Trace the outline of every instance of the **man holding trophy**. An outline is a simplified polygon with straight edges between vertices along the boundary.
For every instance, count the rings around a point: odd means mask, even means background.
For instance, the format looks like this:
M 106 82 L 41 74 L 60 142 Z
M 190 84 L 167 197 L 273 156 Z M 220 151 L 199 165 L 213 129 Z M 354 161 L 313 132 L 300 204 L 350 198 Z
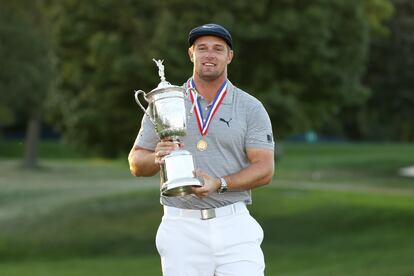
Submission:
M 156 89 L 144 95 L 149 104 L 141 124 L 141 128 L 129 156 L 129 163 L 132 174 L 136 176 L 151 176 L 160 171 L 161 179 L 161 203 L 164 207 L 164 216 L 157 232 L 156 243 L 161 259 L 163 275 L 220 276 L 249 276 L 264 275 L 264 257 L 260 246 L 263 239 L 263 230 L 254 218 L 250 216 L 245 204 L 251 204 L 251 189 L 271 183 L 274 171 L 274 143 L 270 119 L 262 104 L 252 96 L 233 85 L 227 78 L 227 68 L 233 57 L 233 42 L 230 33 L 222 26 L 215 24 L 207 24 L 194 28 L 189 34 L 189 57 L 193 65 L 193 76 L 181 87 L 173 86 L 164 80 L 162 61 L 156 61 L 160 71 L 161 82 Z M 142 91 L 136 91 L 136 99 L 139 104 L 138 96 Z

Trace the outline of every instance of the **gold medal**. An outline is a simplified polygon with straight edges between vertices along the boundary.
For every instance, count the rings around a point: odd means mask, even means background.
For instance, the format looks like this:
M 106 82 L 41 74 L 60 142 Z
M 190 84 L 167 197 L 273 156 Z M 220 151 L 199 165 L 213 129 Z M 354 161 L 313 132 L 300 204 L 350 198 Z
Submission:
M 197 149 L 200 151 L 205 151 L 207 149 L 208 145 L 208 143 L 207 142 L 203 140 L 199 140 L 197 144 Z

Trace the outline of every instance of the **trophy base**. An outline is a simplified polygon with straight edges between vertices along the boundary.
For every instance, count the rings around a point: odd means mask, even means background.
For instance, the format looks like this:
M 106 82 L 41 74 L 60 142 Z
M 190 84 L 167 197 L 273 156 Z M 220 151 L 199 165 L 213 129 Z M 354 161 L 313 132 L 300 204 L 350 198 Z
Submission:
M 165 182 L 162 186 L 160 192 L 161 190 L 161 195 L 169 197 L 183 196 L 187 195 L 192 194 L 191 188 L 194 187 L 201 187 L 202 185 L 200 181 L 196 178 L 183 178 L 179 179 L 176 179 L 172 181 Z

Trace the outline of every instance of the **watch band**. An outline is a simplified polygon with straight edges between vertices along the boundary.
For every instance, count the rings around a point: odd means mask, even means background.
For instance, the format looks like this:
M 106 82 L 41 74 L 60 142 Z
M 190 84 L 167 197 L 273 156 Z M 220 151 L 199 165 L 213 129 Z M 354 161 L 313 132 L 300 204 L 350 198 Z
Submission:
M 227 192 L 228 188 L 228 186 L 226 181 L 222 176 L 220 179 L 220 187 L 217 192 L 220 194 L 222 194 L 226 192 Z

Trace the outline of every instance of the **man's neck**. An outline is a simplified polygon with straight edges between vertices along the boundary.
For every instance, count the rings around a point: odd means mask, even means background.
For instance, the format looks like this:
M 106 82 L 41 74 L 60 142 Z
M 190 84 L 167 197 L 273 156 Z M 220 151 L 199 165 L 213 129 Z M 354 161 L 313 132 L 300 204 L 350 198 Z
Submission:
M 195 75 L 193 77 L 197 91 L 202 97 L 206 99 L 208 103 L 211 103 L 214 99 L 224 81 L 226 80 L 226 76 L 221 77 L 215 80 L 204 80 Z

